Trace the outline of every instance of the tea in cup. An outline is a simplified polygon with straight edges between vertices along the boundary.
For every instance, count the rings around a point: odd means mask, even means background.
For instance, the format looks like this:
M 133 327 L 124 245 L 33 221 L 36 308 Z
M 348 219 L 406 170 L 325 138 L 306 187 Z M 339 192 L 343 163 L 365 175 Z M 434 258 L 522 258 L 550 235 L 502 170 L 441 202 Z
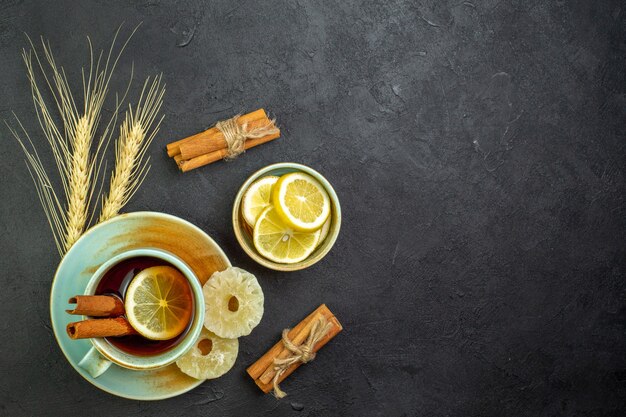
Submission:
M 123 318 L 117 319 L 130 326 L 123 336 L 94 337 L 90 339 L 93 346 L 78 365 L 95 378 L 105 372 L 112 363 L 133 370 L 147 370 L 161 368 L 174 362 L 189 350 L 198 338 L 202 329 L 204 320 L 204 299 L 200 282 L 191 269 L 180 258 L 160 249 L 147 248 L 127 251 L 116 256 L 103 264 L 91 278 L 85 290 L 85 295 L 101 295 L 119 298 L 126 308 Z M 72 331 L 68 325 L 68 334 Z

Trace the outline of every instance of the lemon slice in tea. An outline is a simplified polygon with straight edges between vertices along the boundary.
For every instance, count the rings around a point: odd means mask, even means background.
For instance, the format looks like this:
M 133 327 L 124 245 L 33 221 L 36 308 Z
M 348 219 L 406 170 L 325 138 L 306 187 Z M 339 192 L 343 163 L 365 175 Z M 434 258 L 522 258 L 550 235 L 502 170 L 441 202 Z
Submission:
M 253 236 L 253 242 L 256 249 L 261 255 L 275 262 L 284 263 L 297 263 L 307 258 L 315 249 L 319 240 L 320 234 L 320 230 L 313 232 L 299 232 L 284 224 L 275 207 L 271 206 L 262 212 L 255 226 Z
M 249 186 L 242 199 L 242 215 L 245 221 L 253 228 L 258 217 L 263 210 L 271 204 L 271 192 L 274 184 L 278 181 L 279 177 L 275 176 L 266 176 L 256 181 L 251 185 Z
M 328 194 L 322 185 L 310 175 L 300 172 L 294 172 L 282 176 L 274 186 L 272 193 L 272 201 L 276 209 L 277 213 L 287 225 L 296 230 L 304 232 L 312 232 L 321 228 L 329 216 L 331 209 L 331 203 Z
M 154 266 L 143 270 L 133 278 L 125 294 L 125 308 L 127 318 L 130 324 L 140 335 L 153 340 L 165 340 L 174 338 L 183 332 L 187 326 L 191 318 L 193 307 L 193 299 L 191 289 L 184 275 L 175 268 L 168 266 Z

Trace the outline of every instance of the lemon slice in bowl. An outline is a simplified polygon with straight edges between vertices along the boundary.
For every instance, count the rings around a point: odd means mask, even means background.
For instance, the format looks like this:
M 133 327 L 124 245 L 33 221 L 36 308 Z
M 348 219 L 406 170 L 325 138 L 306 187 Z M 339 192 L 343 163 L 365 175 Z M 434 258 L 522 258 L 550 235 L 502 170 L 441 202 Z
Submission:
M 331 215 L 329 217 L 320 230 L 320 237 L 317 246 L 320 246 L 324 241 L 328 235 L 330 230 L 331 219 Z
M 331 208 L 331 203 L 328 194 L 322 185 L 310 175 L 300 172 L 294 172 L 282 176 L 274 186 L 272 193 L 272 201 L 278 214 L 285 224 L 298 231 L 305 232 L 312 232 L 321 228 L 330 214 Z
M 280 178 L 276 176 L 265 176 L 251 184 L 246 191 L 242 199 L 242 215 L 247 224 L 254 228 L 254 226 L 258 217 L 263 210 L 271 204 L 271 194 L 273 186 Z
M 165 340 L 174 338 L 183 332 L 191 319 L 193 307 L 193 298 L 191 289 L 184 275 L 175 268 L 168 266 L 154 266 L 143 270 L 133 278 L 125 294 L 125 308 L 127 318 L 130 324 L 138 333 L 146 338 L 154 340 Z
M 257 251 L 263 256 L 272 261 L 280 263 L 297 263 L 307 258 L 315 249 L 319 240 L 320 234 L 320 230 L 313 232 L 299 232 L 286 225 L 278 214 L 275 206 L 270 206 L 263 211 L 256 222 L 253 235 L 253 243 Z

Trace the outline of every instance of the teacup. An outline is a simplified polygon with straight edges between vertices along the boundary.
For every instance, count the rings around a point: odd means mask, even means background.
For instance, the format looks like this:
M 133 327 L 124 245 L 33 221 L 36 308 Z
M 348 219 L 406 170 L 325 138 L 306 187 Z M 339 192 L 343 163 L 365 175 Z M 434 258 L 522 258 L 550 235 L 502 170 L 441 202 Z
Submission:
M 77 365 L 83 368 L 94 378 L 101 375 L 114 363 L 122 367 L 134 370 L 150 370 L 164 367 L 174 362 L 183 355 L 191 348 L 198 338 L 202 329 L 204 320 L 204 301 L 201 283 L 193 272 L 181 259 L 170 253 L 160 249 L 145 248 L 131 250 L 121 253 L 102 264 L 94 274 L 86 286 L 85 295 L 94 295 L 101 280 L 110 269 L 121 262 L 130 258 L 143 257 L 157 258 L 171 265 L 180 271 L 187 280 L 193 296 L 194 312 L 187 331 L 173 347 L 166 351 L 155 355 L 145 356 L 134 355 L 117 348 L 104 338 L 90 338 L 93 346 Z

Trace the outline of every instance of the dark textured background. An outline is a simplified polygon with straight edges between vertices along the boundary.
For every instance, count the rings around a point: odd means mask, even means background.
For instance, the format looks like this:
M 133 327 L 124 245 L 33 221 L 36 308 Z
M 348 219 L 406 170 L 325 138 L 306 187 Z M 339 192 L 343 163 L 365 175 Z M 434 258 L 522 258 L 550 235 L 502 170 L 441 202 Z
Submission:
M 138 78 L 161 71 L 168 86 L 164 109 L 166 120 L 151 150 L 152 172 L 127 209 L 165 211 L 195 223 L 217 240 L 234 263 L 257 274 L 267 297 L 263 323 L 242 342 L 239 359 L 231 373 L 177 398 L 151 404 L 115 398 L 86 383 L 65 361 L 50 331 L 47 294 L 59 259 L 18 147 L 2 125 L 0 284 L 0 416 L 71 414 L 81 408 L 84 415 L 381 416 L 624 416 L 626 411 L 626 287 L 625 217 L 626 5 L 619 1 L 288 1 L 282 2 L 152 1 L 0 2 L 0 118 L 10 120 L 15 110 L 31 133 L 38 133 L 20 52 L 27 44 L 22 33 L 48 36 L 59 60 L 76 80 L 78 65 L 86 62 L 85 36 L 90 34 L 97 48 L 107 48 L 117 26 L 125 20 L 125 36 L 136 23 L 145 22 L 129 45 L 118 73 L 121 88 L 133 60 Z M 298 161 L 321 171 L 337 189 L 344 212 L 342 233 L 333 251 L 320 264 L 298 273 L 276 273 L 254 264 L 238 246 L 230 225 L 230 211 L 238 186 L 256 169 L 278 161 Z M 181 176 L 162 150 L 167 142 L 196 132 L 227 116 L 264 106 L 277 116 L 285 134 L 280 140 L 254 150 L 232 163 L 219 163 Z M 282 401 L 260 394 L 243 370 L 277 340 L 281 329 L 294 323 L 323 301 L 329 305 L 347 329 L 283 386 L 291 395 Z M 49 160 L 41 135 L 34 135 L 45 160 Z M 292 401 L 303 406 L 301 411 L 292 410 Z

